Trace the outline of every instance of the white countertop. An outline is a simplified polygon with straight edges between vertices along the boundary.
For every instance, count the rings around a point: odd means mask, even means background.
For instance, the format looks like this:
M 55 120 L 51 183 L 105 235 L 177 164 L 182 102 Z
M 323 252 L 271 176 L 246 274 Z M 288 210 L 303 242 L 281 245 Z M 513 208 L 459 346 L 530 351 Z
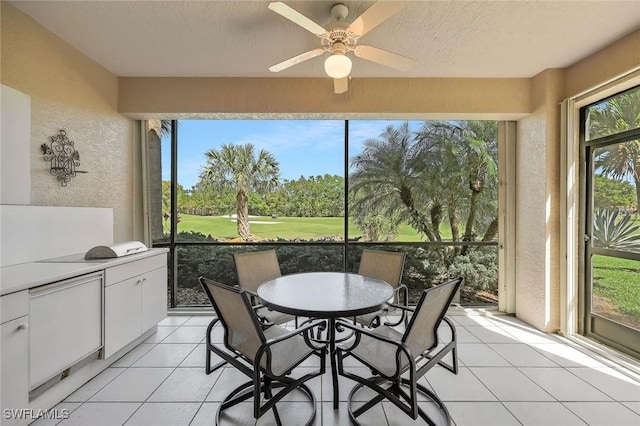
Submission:
M 80 261 L 76 263 L 67 262 L 63 263 L 52 263 L 40 261 L 13 265 L 0 268 L 0 296 L 67 279 L 72 277 L 86 274 L 102 270 L 106 268 L 130 262 L 136 260 L 157 255 L 168 252 L 167 248 L 152 248 L 145 252 L 122 257 L 97 261 L 84 262 Z

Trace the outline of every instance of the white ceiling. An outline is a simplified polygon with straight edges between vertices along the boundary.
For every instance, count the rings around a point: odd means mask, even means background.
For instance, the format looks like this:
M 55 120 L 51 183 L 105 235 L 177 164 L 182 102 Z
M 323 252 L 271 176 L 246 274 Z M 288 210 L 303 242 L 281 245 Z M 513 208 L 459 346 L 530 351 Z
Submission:
M 322 58 L 315 58 L 276 74 L 269 72 L 267 67 L 303 52 L 319 47 L 319 38 L 266 8 L 269 1 L 21 1 L 11 3 L 67 42 L 118 76 L 285 77 L 325 77 Z M 640 0 L 620 1 L 408 1 L 402 10 L 361 38 L 359 43 L 371 45 L 416 59 L 411 71 L 403 73 L 358 58 L 354 59 L 352 77 L 532 77 L 544 69 L 567 67 L 640 27 Z M 289 5 L 323 26 L 331 21 L 330 8 L 336 1 L 284 1 Z M 367 9 L 373 1 L 347 1 L 350 22 Z

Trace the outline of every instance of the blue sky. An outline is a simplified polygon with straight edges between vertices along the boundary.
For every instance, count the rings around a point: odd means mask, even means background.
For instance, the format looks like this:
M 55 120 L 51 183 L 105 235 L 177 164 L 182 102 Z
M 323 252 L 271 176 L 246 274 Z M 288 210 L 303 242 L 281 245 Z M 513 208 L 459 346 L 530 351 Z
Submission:
M 252 143 L 259 149 L 264 149 L 273 154 L 280 163 L 281 179 L 295 180 L 302 176 L 306 177 L 327 174 L 344 175 L 344 120 L 181 120 L 178 129 L 178 181 L 185 189 L 189 189 L 197 183 L 199 175 L 205 163 L 204 153 L 211 148 L 218 148 L 224 144 L 239 144 Z M 390 124 L 398 125 L 403 121 L 367 120 L 365 121 L 349 121 L 349 156 L 359 153 L 363 141 L 368 138 L 376 137 Z M 164 138 L 162 144 L 162 160 L 163 180 L 170 180 L 170 151 L 169 138 Z

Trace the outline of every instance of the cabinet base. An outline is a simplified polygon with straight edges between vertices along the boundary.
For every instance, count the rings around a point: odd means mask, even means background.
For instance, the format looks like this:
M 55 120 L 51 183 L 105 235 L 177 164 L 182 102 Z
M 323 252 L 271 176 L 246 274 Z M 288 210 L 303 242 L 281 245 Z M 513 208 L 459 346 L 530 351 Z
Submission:
M 75 365 L 71 374 L 59 379 L 45 390 L 41 391 L 38 395 L 34 395 L 34 391 L 39 390 L 43 385 L 30 392 L 29 408 L 35 410 L 43 410 L 52 408 L 83 385 L 96 376 L 127 353 L 152 335 L 157 331 L 157 327 L 153 327 L 138 338 L 107 359 L 93 359 L 81 366 Z
M 72 366 L 66 369 L 56 376 L 44 383 L 31 390 L 29 393 L 29 401 L 33 400 L 60 382 L 70 377 L 87 365 L 99 359 L 100 357 L 101 350 L 99 350 L 89 355 Z

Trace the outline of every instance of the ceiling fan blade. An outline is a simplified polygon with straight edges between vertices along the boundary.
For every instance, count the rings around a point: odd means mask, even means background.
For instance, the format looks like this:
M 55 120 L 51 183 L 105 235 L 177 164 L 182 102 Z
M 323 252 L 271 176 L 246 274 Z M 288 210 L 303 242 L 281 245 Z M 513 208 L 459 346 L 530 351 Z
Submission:
M 326 29 L 319 25 L 289 6 L 282 2 L 269 2 L 268 8 L 288 19 L 318 36 L 321 36 L 326 33 Z
M 334 79 L 334 93 L 337 94 L 345 93 L 348 89 L 348 77 L 338 79 Z
M 354 49 L 354 53 L 357 57 L 402 71 L 407 71 L 415 64 L 413 59 L 374 47 L 365 45 L 359 45 Z
M 403 3 L 399 2 L 379 1 L 375 3 L 354 21 L 350 25 L 348 29 L 357 37 L 362 36 L 393 15 L 403 8 Z
M 270 72 L 278 72 L 297 64 L 316 57 L 324 53 L 324 49 L 318 48 L 301 54 L 269 67 Z

